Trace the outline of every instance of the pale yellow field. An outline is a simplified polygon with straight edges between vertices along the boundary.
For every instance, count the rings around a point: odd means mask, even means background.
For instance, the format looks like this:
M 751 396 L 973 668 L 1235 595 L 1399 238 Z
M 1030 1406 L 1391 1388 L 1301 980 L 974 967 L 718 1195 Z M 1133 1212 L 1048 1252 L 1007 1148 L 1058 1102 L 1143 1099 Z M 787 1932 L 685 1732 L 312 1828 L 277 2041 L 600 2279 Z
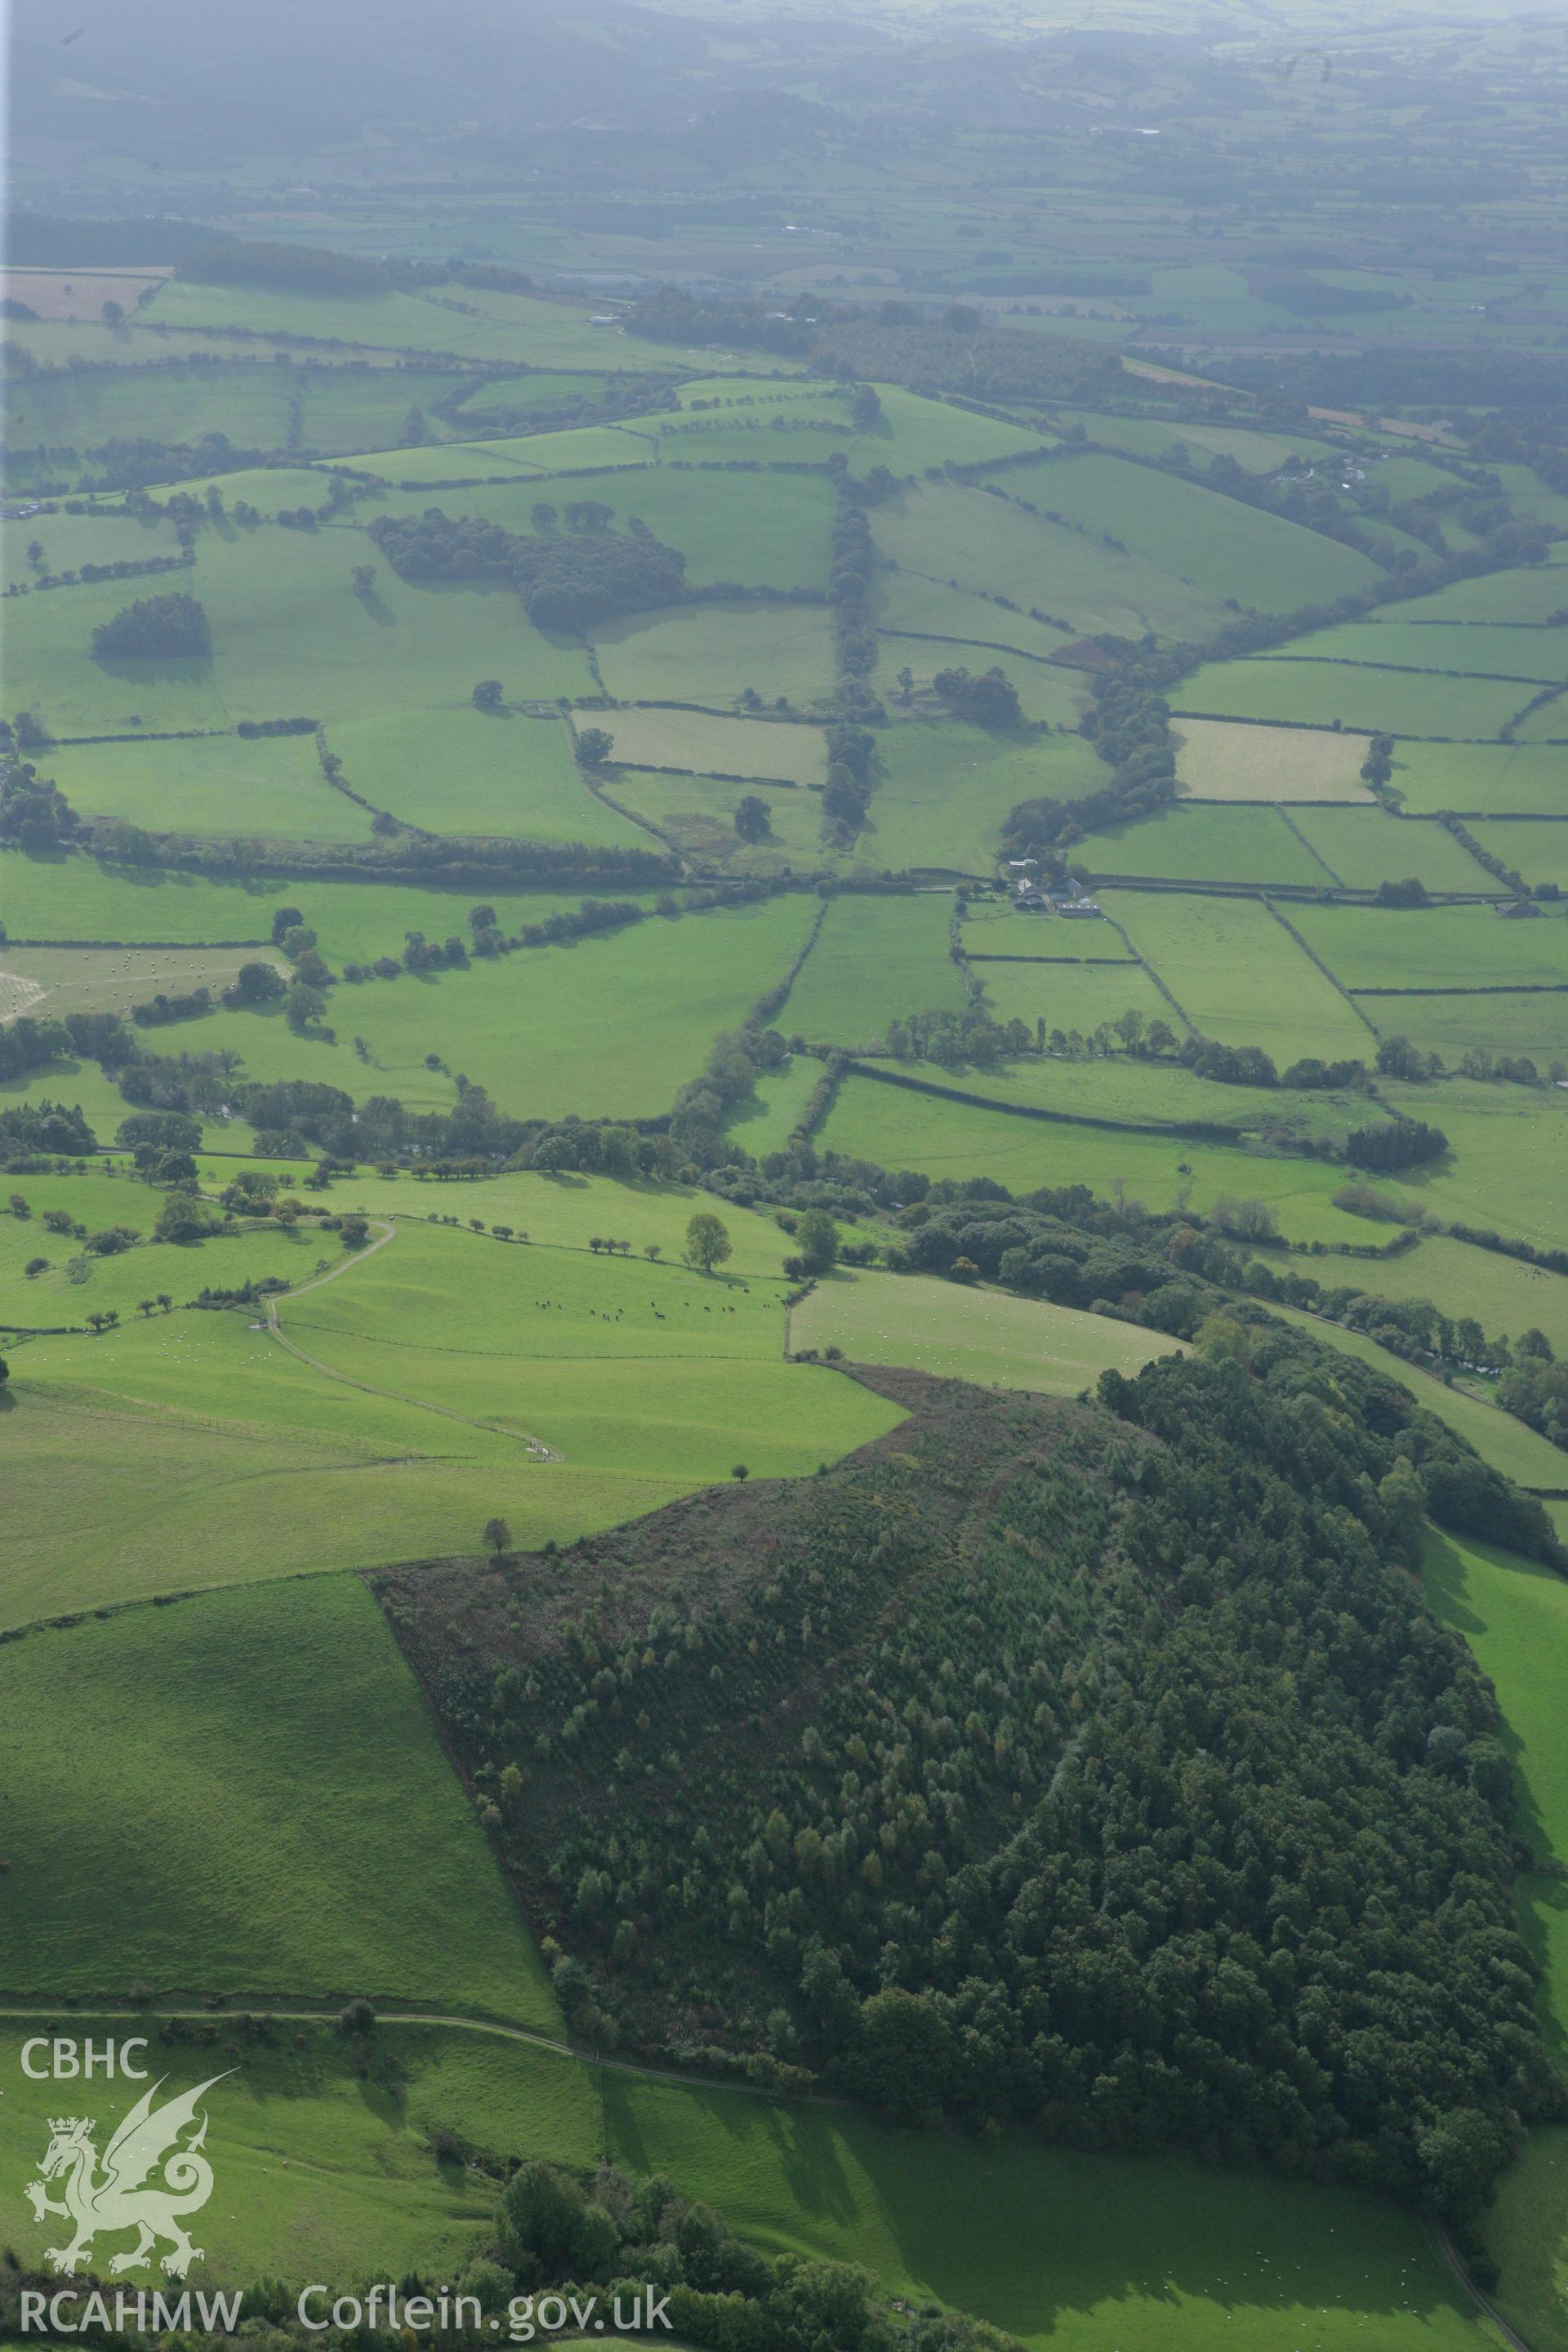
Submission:
M 699 773 L 779 779 L 804 785 L 826 782 L 826 755 L 823 730 L 813 725 L 770 722 L 676 709 L 619 709 L 600 721 L 613 736 L 615 761 L 632 767 L 686 769 Z
M 1173 722 L 1177 779 L 1188 796 L 1209 801 L 1291 803 L 1352 803 L 1372 805 L 1374 797 L 1360 780 L 1359 771 L 1366 757 L 1368 739 L 1363 735 L 1188 718 Z
M 40 320 L 99 320 L 105 300 L 116 300 L 127 314 L 132 312 L 143 289 L 159 284 L 173 272 L 162 268 L 63 270 L 23 268 L 7 270 L 0 276 L 0 296 L 25 303 Z
M 270 948 L 166 947 L 16 947 L 5 950 L 0 968 L 0 1022 L 25 1012 L 36 1017 L 58 1018 L 68 1012 L 118 1012 L 128 1014 L 132 1004 L 151 1000 L 157 992 L 186 993 L 205 984 L 216 996 L 234 980 L 242 961 L 266 961 L 287 972 L 287 966 Z

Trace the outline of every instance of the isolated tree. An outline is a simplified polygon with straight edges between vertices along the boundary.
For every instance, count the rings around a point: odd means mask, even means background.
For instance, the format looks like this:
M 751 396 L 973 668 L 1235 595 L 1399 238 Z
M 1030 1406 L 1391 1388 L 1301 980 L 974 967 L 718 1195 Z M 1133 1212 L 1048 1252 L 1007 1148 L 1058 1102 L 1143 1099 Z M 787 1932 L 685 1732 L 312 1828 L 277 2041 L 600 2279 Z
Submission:
M 26 1262 L 24 1269 L 26 1276 L 32 1278 L 48 1268 L 49 1261 L 44 1256 L 36 1256 Z
M 164 1314 L 168 1314 L 172 1309 L 172 1296 L 167 1293 L 158 1293 L 156 1304 Z
M 740 838 L 749 844 L 760 842 L 771 834 L 771 817 L 767 803 L 757 794 L 747 794 L 738 803 L 734 814 L 734 828 Z
M 352 2038 L 363 2038 L 374 2031 L 376 2023 L 376 2015 L 372 2003 L 366 1999 L 360 1997 L 349 2001 L 340 2013 L 338 2021 L 340 2030 L 343 2034 Z
M 731 1475 L 732 1479 L 739 1483 L 743 1483 L 750 1477 L 749 1466 L 744 1464 L 737 1464 L 732 1467 Z
M 363 594 L 368 593 L 374 589 L 375 579 L 374 568 L 369 564 L 360 564 L 353 567 L 352 579 L 356 593 Z
M 497 1516 L 487 1520 L 483 1531 L 483 1541 L 499 1560 L 512 1549 L 513 1543 L 512 1532 L 504 1517 Z
M 610 760 L 614 748 L 614 738 L 605 730 L 595 726 L 581 730 L 577 737 L 578 756 L 584 765 L 596 769 L 602 767 Z
M 500 680 L 486 679 L 479 682 L 473 689 L 471 698 L 474 707 L 484 711 L 495 711 L 503 706 L 503 689 Z
M 685 1260 L 705 1274 L 710 1274 L 731 1255 L 731 1244 L 726 1228 L 721 1219 L 710 1212 L 698 1212 L 688 1221 Z

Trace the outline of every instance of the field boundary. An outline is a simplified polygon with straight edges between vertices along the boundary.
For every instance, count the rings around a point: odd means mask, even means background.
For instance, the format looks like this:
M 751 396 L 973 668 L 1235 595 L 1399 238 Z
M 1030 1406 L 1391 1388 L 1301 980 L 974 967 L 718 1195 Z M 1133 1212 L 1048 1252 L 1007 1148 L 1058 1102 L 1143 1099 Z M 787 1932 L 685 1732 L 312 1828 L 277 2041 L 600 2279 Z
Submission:
M 1281 912 L 1269 895 L 1265 892 L 1262 901 L 1275 919 L 1341 996 L 1374 1039 L 1381 1035 L 1372 1020 L 1356 1003 L 1349 990 L 1317 953 L 1307 940 Z
M 1116 1119 L 1103 1115 L 1067 1112 L 1038 1106 L 1016 1104 L 879 1067 L 851 1055 L 845 1058 L 844 1072 L 911 1091 L 1038 1122 L 1085 1127 L 1107 1131 L 1176 1138 L 1188 1140 L 1245 1145 L 1248 1130 L 1217 1122 L 1143 1122 Z

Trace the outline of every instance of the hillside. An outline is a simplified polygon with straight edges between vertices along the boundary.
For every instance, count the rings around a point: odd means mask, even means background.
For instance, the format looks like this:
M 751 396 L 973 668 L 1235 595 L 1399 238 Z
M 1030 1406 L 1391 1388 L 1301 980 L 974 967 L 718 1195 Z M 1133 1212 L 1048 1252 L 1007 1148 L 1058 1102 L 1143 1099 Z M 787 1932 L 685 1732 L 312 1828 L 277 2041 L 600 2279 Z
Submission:
M 1241 1361 L 1166 1358 L 1132 1381 L 1107 1373 L 1093 1404 L 995 1394 L 900 1370 L 854 1375 L 910 1410 L 902 1425 L 812 1481 L 718 1488 L 558 1553 L 377 1579 L 384 1602 L 519 1883 L 574 2029 L 602 2044 L 738 2063 L 761 2081 L 821 2081 L 865 2096 L 896 2119 L 1030 2123 L 1071 2144 L 1116 2150 L 1166 2145 L 1379 2188 L 1466 2221 L 1529 2118 L 1559 2113 L 1564 2096 L 1542 2042 L 1512 1900 L 1511 1776 L 1494 1695 L 1462 1643 L 1432 1622 L 1412 1575 L 1424 1494 L 1407 1458 L 1409 1400 L 1363 1369 L 1277 1331 Z

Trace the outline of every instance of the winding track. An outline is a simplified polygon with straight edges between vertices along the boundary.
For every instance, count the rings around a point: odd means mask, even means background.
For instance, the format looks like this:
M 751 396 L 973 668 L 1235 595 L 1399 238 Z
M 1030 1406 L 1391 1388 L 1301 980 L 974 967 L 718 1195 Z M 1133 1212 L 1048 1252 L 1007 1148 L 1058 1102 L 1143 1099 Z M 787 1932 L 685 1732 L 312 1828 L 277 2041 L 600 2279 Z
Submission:
M 308 1352 L 287 1336 L 279 1324 L 277 1297 L 269 1294 L 266 1300 L 266 1325 L 269 1337 L 292 1356 L 323 1376 L 366 1393 L 382 1396 L 424 1412 L 435 1413 L 489 1434 L 510 1439 L 521 1444 L 535 1461 L 558 1463 L 565 1459 L 559 1450 L 531 1435 L 463 1414 L 448 1407 L 351 1377 Z M 286 1293 L 291 1300 L 363 1264 L 368 1257 L 395 1240 L 397 1227 L 389 1220 L 373 1220 L 379 1228 L 377 1238 L 368 1247 Z

